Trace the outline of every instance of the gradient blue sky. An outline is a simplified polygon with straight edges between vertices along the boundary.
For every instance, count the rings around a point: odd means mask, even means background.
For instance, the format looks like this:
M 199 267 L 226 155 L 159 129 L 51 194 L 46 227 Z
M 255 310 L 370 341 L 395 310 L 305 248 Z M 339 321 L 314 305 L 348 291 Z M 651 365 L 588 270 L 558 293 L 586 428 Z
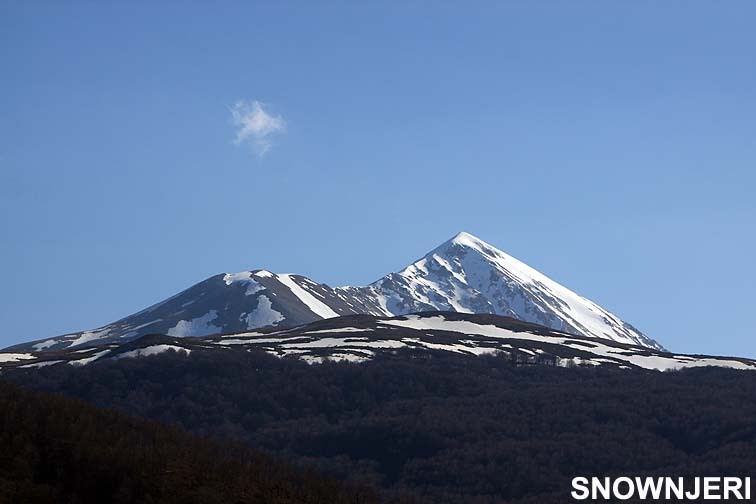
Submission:
M 220 2 L 202 7 L 190 2 L 3 2 L 0 9 L 0 276 L 0 346 L 98 326 L 149 305 L 215 273 L 256 268 L 304 274 L 331 285 L 368 283 L 407 264 L 462 229 L 471 232 L 608 308 L 675 351 L 756 356 L 754 313 L 756 223 L 756 5 L 752 2 L 637 1 L 489 2 L 376 2 L 369 6 L 350 2 Z M 273 132 L 265 155 L 251 141 L 236 144 L 231 108 L 238 100 L 259 100 L 268 114 L 285 122 L 285 131 Z

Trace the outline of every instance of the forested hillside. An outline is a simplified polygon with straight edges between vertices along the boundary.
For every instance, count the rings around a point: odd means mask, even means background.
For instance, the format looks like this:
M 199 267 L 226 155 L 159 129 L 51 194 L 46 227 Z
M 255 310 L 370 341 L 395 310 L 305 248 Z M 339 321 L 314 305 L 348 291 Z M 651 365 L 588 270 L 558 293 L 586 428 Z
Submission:
M 508 359 L 497 357 L 470 357 L 438 352 L 401 352 L 360 364 L 332 363 L 311 366 L 297 359 L 279 359 L 259 352 L 194 352 L 189 358 L 169 352 L 153 357 L 97 363 L 81 368 L 62 366 L 10 373 L 9 377 L 32 387 L 74 395 L 92 403 L 181 426 L 197 434 L 239 440 L 286 457 L 292 462 L 328 472 L 341 479 L 378 484 L 389 497 L 408 489 L 438 503 L 563 502 L 574 475 L 756 475 L 756 373 L 708 368 L 668 373 L 594 368 L 517 367 Z
M 225 504 L 232 503 L 289 504 L 378 503 L 375 493 L 365 488 L 349 488 L 314 473 L 289 466 L 241 444 L 211 442 L 155 422 L 132 418 L 122 413 L 97 409 L 78 400 L 31 391 L 0 381 L 0 503 L 78 504 L 127 503 Z

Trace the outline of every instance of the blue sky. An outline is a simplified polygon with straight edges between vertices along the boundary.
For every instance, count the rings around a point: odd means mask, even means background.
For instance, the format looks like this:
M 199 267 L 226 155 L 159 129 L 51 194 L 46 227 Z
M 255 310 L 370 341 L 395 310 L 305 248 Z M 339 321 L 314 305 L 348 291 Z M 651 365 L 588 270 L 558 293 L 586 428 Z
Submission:
M 367 283 L 406 265 L 460 230 L 469 231 L 613 311 L 674 351 L 756 356 L 754 328 L 756 186 L 756 8 L 752 2 L 566 2 L 433 2 L 380 2 L 359 6 L 354 2 L 226 2 L 204 7 L 186 2 L 5 2 L 0 3 L 0 244 L 0 346 L 95 327 L 138 310 L 215 273 L 258 268 L 303 274 L 332 285 Z

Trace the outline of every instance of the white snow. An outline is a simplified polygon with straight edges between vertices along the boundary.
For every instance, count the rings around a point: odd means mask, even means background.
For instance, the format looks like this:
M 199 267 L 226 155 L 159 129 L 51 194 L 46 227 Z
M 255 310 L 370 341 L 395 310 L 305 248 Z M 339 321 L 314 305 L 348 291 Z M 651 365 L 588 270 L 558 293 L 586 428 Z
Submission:
M 342 360 L 360 362 L 374 356 L 378 350 L 393 351 L 400 348 L 422 348 L 466 354 L 481 355 L 501 353 L 510 354 L 514 351 L 527 354 L 526 360 L 531 361 L 541 355 L 548 359 L 553 357 L 557 366 L 598 366 L 610 363 L 624 369 L 632 366 L 663 371 L 695 367 L 714 366 L 756 371 L 756 362 L 731 358 L 667 354 L 646 348 L 618 346 L 607 340 L 576 337 L 565 333 L 538 334 L 515 331 L 489 324 L 482 324 L 467 320 L 452 320 L 440 315 L 430 316 L 410 315 L 399 319 L 378 319 L 374 327 L 360 328 L 347 326 L 306 332 L 306 326 L 268 333 L 250 332 L 206 340 L 206 348 L 243 345 L 249 350 L 257 348 L 277 356 L 295 355 L 311 363 Z M 137 357 L 156 354 L 170 350 L 189 354 L 191 350 L 174 345 L 163 344 L 129 351 L 117 357 Z M 72 352 L 88 352 L 80 359 L 68 363 L 75 366 L 87 364 L 109 353 L 110 349 L 98 352 L 88 348 Z M 27 353 L 1 353 L 0 363 L 35 359 L 34 355 Z M 187 326 L 203 328 L 216 314 L 207 315 L 189 322 Z M 35 367 L 51 365 L 52 361 L 31 362 L 24 366 Z M 421 334 L 414 336 L 405 329 L 411 329 Z M 390 336 L 381 337 L 390 328 Z M 450 337 L 450 333 L 457 333 L 459 338 Z
M 224 304 L 200 317 L 179 321 L 166 333 L 173 336 L 203 336 L 220 333 L 223 325 L 219 313 L 243 321 L 250 328 L 275 325 L 285 321 L 284 314 L 274 309 L 272 299 L 276 301 L 276 307 L 283 310 L 280 296 L 256 281 L 263 278 L 275 278 L 319 318 L 332 318 L 340 315 L 327 304 L 329 299 L 338 299 L 355 312 L 381 316 L 402 315 L 409 312 L 433 309 L 508 315 L 563 331 L 548 335 L 520 332 L 465 320 L 455 321 L 439 316 L 432 317 L 410 316 L 403 320 L 381 320 L 377 326 L 401 335 L 395 338 L 369 340 L 363 337 L 333 337 L 339 333 L 369 333 L 373 330 L 350 327 L 312 330 L 293 328 L 271 333 L 248 333 L 227 335 L 211 345 L 240 345 L 259 346 L 274 353 L 308 353 L 315 349 L 327 349 L 330 356 L 342 349 L 344 355 L 353 355 L 359 347 L 389 349 L 407 346 L 480 354 L 521 346 L 524 341 L 557 345 L 567 349 L 560 361 L 592 365 L 609 363 L 663 370 L 708 366 L 719 366 L 740 369 L 756 369 L 756 363 L 729 358 L 673 355 L 651 350 L 625 349 L 613 345 L 611 340 L 652 349 L 661 349 L 656 344 L 612 314 L 527 265 L 464 231 L 397 273 L 389 275 L 367 287 L 341 287 L 333 290 L 308 279 L 287 274 L 277 275 L 265 270 L 224 274 L 225 285 L 246 285 L 245 295 L 257 295 L 257 305 L 251 312 L 229 314 Z M 35 350 L 43 350 L 63 341 L 73 347 L 105 338 L 136 335 L 136 331 L 162 320 L 158 319 L 132 328 L 123 321 L 96 329 L 47 340 L 32 346 Z M 426 333 L 422 338 L 402 338 L 403 328 L 425 331 L 446 331 L 474 337 L 453 343 L 432 341 L 434 335 Z M 516 348 L 526 354 L 559 354 L 558 350 L 536 344 L 529 348 Z M 0 354 L 0 363 L 34 358 L 31 354 Z M 86 357 L 70 364 L 78 365 L 97 359 L 97 354 Z M 149 312 L 177 297 L 180 293 L 139 313 Z M 573 337 L 569 332 L 579 333 L 591 339 Z M 581 351 L 581 357 L 572 357 L 576 351 Z M 491 338 L 496 341 L 484 341 L 480 338 Z
M 452 242 L 475 250 L 503 272 L 526 287 L 547 306 L 562 318 L 588 336 L 592 335 L 601 338 L 607 338 L 631 344 L 643 344 L 638 338 L 638 334 L 629 334 L 621 320 L 589 300 L 577 294 L 524 263 L 469 234 L 462 232 Z
M 427 310 L 451 310 L 464 313 L 492 313 L 514 317 L 564 331 L 659 349 L 656 344 L 612 314 L 527 265 L 468 233 L 462 232 L 397 273 L 393 273 L 366 287 L 347 287 L 332 289 L 306 278 L 287 274 L 277 275 L 266 270 L 225 273 L 221 277 L 226 286 L 242 286 L 246 296 L 266 294 L 265 299 L 259 298 L 257 310 L 248 315 L 247 308 L 231 314 L 221 300 L 213 307 L 222 319 L 214 323 L 223 327 L 227 317 L 246 321 L 249 328 L 280 323 L 286 325 L 284 305 L 276 303 L 277 310 L 273 310 L 271 300 L 281 301 L 281 297 L 275 297 L 278 286 L 264 287 L 262 279 L 275 278 L 319 318 L 332 318 L 340 315 L 331 305 L 342 307 L 345 313 L 365 313 L 381 316 L 392 316 Z M 140 330 L 161 319 L 141 324 L 146 319 L 161 316 L 176 325 L 168 333 L 176 335 L 202 335 L 220 332 L 210 323 L 213 319 L 196 318 L 177 321 L 175 313 L 199 299 L 212 292 L 207 289 L 191 297 L 186 290 L 117 323 L 91 330 L 37 343 L 33 348 L 42 350 L 63 341 L 75 346 L 106 338 L 111 339 Z M 173 300 L 171 315 L 139 316 L 163 306 Z
M 392 311 L 388 307 L 388 298 L 385 296 L 377 294 L 374 287 L 370 286 L 371 294 L 375 297 L 378 304 L 382 312 L 375 315 L 379 315 L 391 316 L 393 315 Z
M 283 342 L 280 345 L 285 348 L 308 348 L 353 347 L 357 348 L 361 347 L 374 348 L 399 348 L 407 346 L 404 342 L 395 340 L 376 340 L 370 341 L 365 338 L 330 338 L 326 337 L 312 341 L 291 343 Z
M 209 287 L 217 287 L 218 277 L 195 295 L 186 290 L 123 320 L 104 327 L 38 343 L 34 348 L 40 351 L 61 341 L 76 346 L 105 338 L 112 339 L 133 333 L 159 321 L 159 315 L 175 324 L 167 333 L 179 336 L 194 336 L 218 333 L 231 319 L 240 320 L 250 328 L 277 324 L 288 325 L 301 320 L 286 320 L 284 313 L 290 314 L 282 300 L 289 298 L 287 291 L 273 292 L 284 286 L 317 317 L 328 319 L 350 313 L 362 313 L 380 316 L 393 316 L 428 310 L 450 310 L 465 313 L 491 313 L 510 316 L 567 332 L 655 348 L 659 348 L 656 344 L 612 314 L 525 264 L 464 231 L 397 273 L 393 273 L 368 286 L 331 288 L 303 277 L 287 274 L 278 275 L 266 270 L 248 271 L 221 274 L 225 286 L 242 286 L 246 296 L 259 296 L 256 310 L 248 313 L 253 298 L 240 310 L 232 313 L 219 296 L 211 313 L 220 314 L 218 320 L 184 313 L 185 320 L 178 320 L 176 313 L 198 300 L 217 296 Z M 166 308 L 153 316 L 139 316 L 160 307 Z M 269 278 L 278 279 L 281 285 L 273 285 Z M 301 312 L 305 307 L 294 308 L 293 313 Z M 330 305 L 339 306 L 340 314 Z M 148 318 L 156 320 L 142 324 Z
M 252 345 L 277 344 L 283 341 L 296 340 L 302 338 L 257 338 L 243 339 L 230 338 L 212 342 L 213 344 L 220 345 Z
M 517 348 L 518 351 L 525 353 L 532 356 L 536 356 L 536 354 L 534 351 L 527 349 L 521 348 Z
M 51 339 L 35 344 L 32 348 L 36 351 L 40 351 L 46 348 L 48 348 L 54 345 L 59 342 L 55 339 Z
M 344 327 L 342 328 L 326 329 L 311 331 L 304 332 L 299 334 L 306 334 L 308 335 L 326 333 L 332 333 L 355 332 L 365 332 L 367 329 L 363 329 L 351 327 Z
M 343 361 L 355 363 L 365 362 L 370 359 L 370 356 L 358 355 L 353 353 L 341 352 L 335 352 L 330 354 L 326 357 L 309 355 L 303 355 L 299 357 L 310 365 L 317 364 L 321 364 L 327 361 L 334 362 L 339 362 Z
M 155 355 L 172 350 L 178 352 L 183 352 L 189 355 L 191 350 L 179 346 L 164 344 L 159 344 L 137 349 L 119 354 L 116 358 L 131 358 Z
M 471 353 L 477 355 L 494 354 L 499 352 L 500 350 L 496 348 L 486 347 L 480 347 L 457 344 L 443 344 L 427 342 L 418 338 L 403 338 L 402 341 L 408 343 L 412 346 L 419 346 L 435 350 L 441 350 L 459 353 Z
M 0 363 L 9 362 L 15 362 L 28 359 L 32 359 L 35 357 L 31 354 L 25 353 L 0 353 Z
M 292 278 L 290 274 L 277 275 L 277 279 L 283 284 L 290 289 L 292 293 L 310 309 L 315 314 L 325 319 L 326 318 L 338 317 L 340 315 L 337 313 L 324 303 L 316 298 L 309 292 L 296 283 Z
M 591 366 L 600 366 L 603 360 L 595 359 L 585 359 L 578 357 L 572 357 L 574 358 L 562 359 L 557 359 L 556 365 L 559 367 L 582 366 L 590 365 Z M 629 367 L 625 366 L 619 366 L 624 368 L 631 369 Z M 610 362 L 615 362 L 613 361 L 607 361 Z
M 366 361 L 371 358 L 368 356 L 358 355 L 353 353 L 341 352 L 336 352 L 329 355 L 329 360 L 336 362 L 344 361 L 357 363 Z
M 511 256 L 467 233 L 462 232 L 401 271 L 383 278 L 367 288 L 341 288 L 348 292 L 355 290 L 392 315 L 401 315 L 415 311 L 448 310 L 464 313 L 482 313 L 487 312 L 513 317 L 589 337 L 606 338 L 625 343 L 661 349 L 657 344 L 612 314 Z
M 179 337 L 192 336 L 204 336 L 213 334 L 218 332 L 220 328 L 211 323 L 219 316 L 217 310 L 211 310 L 201 317 L 189 320 L 181 320 L 173 327 L 167 331 L 167 335 Z
M 68 362 L 69 365 L 76 366 L 81 366 L 86 365 L 102 357 L 111 351 L 107 349 L 102 351 L 97 352 L 90 356 L 85 358 L 71 361 Z
M 158 319 L 151 321 L 132 328 L 130 328 L 130 332 L 134 332 L 139 330 L 143 328 L 154 324 L 159 322 L 163 320 L 164 319 Z
M 419 330 L 435 330 L 461 333 L 467 335 L 476 335 L 497 338 L 526 340 L 561 345 L 593 354 L 606 359 L 590 359 L 597 362 L 614 362 L 623 361 L 645 369 L 668 370 L 708 366 L 724 367 L 745 370 L 756 370 L 756 364 L 725 358 L 700 358 L 689 356 L 671 356 L 655 353 L 643 355 L 647 350 L 625 349 L 604 344 L 599 339 L 587 340 L 572 338 L 567 335 L 553 336 L 545 336 L 524 332 L 517 332 L 491 325 L 482 325 L 467 321 L 457 321 L 447 320 L 441 316 L 428 317 L 408 316 L 406 320 L 384 320 L 380 323 L 384 325 L 403 327 Z M 530 351 L 520 348 L 517 350 L 528 352 Z
M 248 314 L 246 317 L 247 328 L 251 328 L 262 327 L 275 325 L 284 320 L 284 316 L 279 312 L 273 309 L 270 299 L 264 295 L 260 295 L 257 299 L 257 305 L 254 311 Z
M 45 367 L 63 362 L 66 362 L 62 360 L 52 360 L 50 361 L 43 361 L 30 364 L 25 364 L 18 367 L 25 368 L 40 368 Z
M 108 336 L 111 331 L 111 326 L 106 326 L 106 327 L 94 330 L 86 331 L 82 332 L 79 337 L 70 343 L 69 348 L 73 347 L 96 340 L 104 338 Z
M 254 332 L 251 332 L 247 333 L 240 333 L 228 334 L 220 335 L 221 338 L 232 338 L 247 337 L 251 337 L 260 336 L 265 334 L 267 333 Z
M 232 285 L 233 283 L 237 283 L 248 286 L 245 293 L 246 297 L 265 289 L 264 287 L 252 278 L 253 274 L 250 270 L 245 272 L 233 273 L 228 273 L 224 275 L 224 281 L 226 285 Z M 263 276 L 262 274 L 257 276 Z
M 252 276 L 252 272 L 248 271 L 236 273 L 226 273 L 223 278 L 225 285 L 230 285 L 235 282 L 241 282 L 250 280 Z

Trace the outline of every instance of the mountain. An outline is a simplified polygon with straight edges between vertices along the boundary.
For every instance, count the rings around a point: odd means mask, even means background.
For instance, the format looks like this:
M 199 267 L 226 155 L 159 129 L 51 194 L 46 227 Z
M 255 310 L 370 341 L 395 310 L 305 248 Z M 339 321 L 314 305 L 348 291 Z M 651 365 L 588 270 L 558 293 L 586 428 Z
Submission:
M 262 351 L 278 357 L 295 357 L 314 365 L 329 361 L 361 362 L 381 358 L 392 358 L 401 351 L 405 355 L 429 355 L 429 351 L 463 355 L 498 355 L 521 365 L 544 365 L 564 367 L 585 366 L 626 369 L 669 370 L 712 366 L 744 370 L 756 370 L 756 361 L 748 359 L 674 354 L 613 341 L 574 335 L 508 317 L 486 314 L 471 314 L 455 312 L 425 312 L 398 317 L 378 317 L 370 315 L 352 315 L 327 319 L 292 328 L 279 330 L 269 327 L 259 331 L 200 337 L 180 337 L 160 335 L 149 335 L 133 340 L 118 340 L 102 346 L 80 349 L 76 347 L 57 351 L 0 353 L 0 369 L 47 367 L 57 365 L 83 366 L 93 362 L 144 357 L 169 352 L 192 356 L 197 354 Z
M 355 315 L 317 321 L 294 329 L 271 328 L 230 335 L 189 338 L 149 335 L 130 341 L 120 340 L 101 347 L 0 355 L 0 390 L 3 381 L 82 399 L 97 406 L 159 421 L 223 441 L 238 440 L 303 468 L 310 468 L 338 479 L 378 485 L 388 499 L 406 491 L 434 504 L 562 504 L 570 501 L 570 483 L 575 474 L 611 475 L 746 476 L 756 474 L 756 373 L 738 370 L 756 368 L 753 360 L 671 354 L 594 338 L 578 337 L 498 315 L 436 312 L 398 317 Z M 11 470 L 5 488 L 16 489 L 19 481 L 45 482 L 54 468 L 68 472 L 50 486 L 62 492 L 77 482 L 102 488 L 101 472 L 135 482 L 158 479 L 179 486 L 177 502 L 249 502 L 257 492 L 233 499 L 222 493 L 193 491 L 187 500 L 182 492 L 212 474 L 232 476 L 211 481 L 235 485 L 243 475 L 233 470 L 187 472 L 186 464 L 162 450 L 135 475 L 111 460 L 141 448 L 112 421 L 92 443 L 93 425 L 54 413 L 43 418 L 61 429 L 76 429 L 74 436 L 46 435 L 34 402 L 21 399 L 8 408 L 0 404 L 0 423 L 6 426 L 6 443 L 0 438 L 0 464 Z M 81 460 L 96 462 L 94 476 L 86 467 L 78 479 L 64 476 L 76 472 Z M 118 493 L 119 499 L 100 498 L 98 502 L 131 502 L 139 499 Z M 281 496 L 288 502 L 335 502 L 327 497 L 309 500 Z M 0 502 L 27 502 L 31 499 L 3 499 L 3 475 L 0 469 Z M 94 457 L 82 458 L 77 450 L 89 447 Z M 692 368 L 661 373 L 645 369 Z M 19 404 L 31 412 L 13 415 Z M 325 358 L 360 362 L 328 363 Z M 34 502 L 73 501 L 37 498 Z M 71 468 L 62 457 L 77 461 Z
M 394 316 L 433 310 L 502 315 L 573 334 L 662 350 L 662 346 L 613 314 L 505 253 L 469 234 L 462 232 L 397 273 L 392 273 L 365 287 L 330 287 L 300 275 L 271 273 L 265 269 L 215 275 L 163 301 L 134 314 L 99 328 L 17 345 L 9 349 L 20 351 L 39 351 L 96 346 L 156 333 L 179 337 L 211 335 L 244 331 L 268 326 L 290 327 L 339 316 L 361 314 L 380 316 Z
M 398 273 L 390 274 L 366 288 L 393 315 L 432 310 L 446 310 L 467 313 L 486 313 L 503 315 L 586 337 L 605 338 L 620 342 L 662 349 L 660 345 L 603 308 L 552 280 L 524 263 L 467 233 L 462 232 Z

